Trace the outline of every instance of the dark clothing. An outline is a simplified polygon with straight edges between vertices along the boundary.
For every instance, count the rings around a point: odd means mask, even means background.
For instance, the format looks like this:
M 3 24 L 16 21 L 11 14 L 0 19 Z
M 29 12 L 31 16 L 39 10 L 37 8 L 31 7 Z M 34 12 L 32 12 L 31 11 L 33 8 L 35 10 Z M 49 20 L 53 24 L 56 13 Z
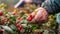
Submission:
M 46 0 L 42 5 L 41 7 L 45 8 L 49 14 L 54 14 L 60 12 L 60 0 Z
M 44 3 L 44 0 L 32 0 L 32 3 L 37 4 L 35 5 L 40 4 L 41 5 L 43 1 Z
M 41 7 L 45 8 L 49 14 L 54 14 L 60 12 L 60 0 L 31 0 L 34 2 L 31 2 L 37 5 L 38 4 L 42 5 L 41 4 L 43 5 Z M 20 5 L 23 6 L 25 4 Z M 43 3 L 42 4 L 42 2 L 43 2 Z

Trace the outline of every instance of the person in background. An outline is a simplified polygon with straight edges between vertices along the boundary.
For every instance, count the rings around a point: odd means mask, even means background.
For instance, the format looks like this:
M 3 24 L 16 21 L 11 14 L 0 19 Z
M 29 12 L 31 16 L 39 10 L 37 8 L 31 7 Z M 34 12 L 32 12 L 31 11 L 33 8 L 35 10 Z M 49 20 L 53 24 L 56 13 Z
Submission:
M 40 5 L 45 1 L 43 0 L 19 0 L 19 1 L 14 7 L 14 8 L 23 7 L 24 7 L 25 4 L 35 4 L 37 7 L 38 3 Z
M 25 0 L 25 3 L 33 3 L 37 5 L 38 4 L 42 5 L 41 4 L 46 0 Z
M 36 15 L 33 19 L 37 21 L 38 23 L 38 21 L 43 20 L 48 18 L 46 16 L 49 14 L 55 14 L 60 12 L 60 0 L 45 0 L 45 2 L 43 2 L 40 8 L 36 9 L 37 10 L 37 14 Z M 36 0 L 36 2 L 37 2 L 37 1 Z M 44 17 L 44 15 L 45 15 L 45 16 Z M 43 19 L 43 18 L 44 18 L 45 19 Z M 37 19 L 38 19 L 39 20 L 37 20 Z
M 36 21 L 34 22 L 38 22 L 45 21 L 43 22 L 47 21 L 49 13 L 50 14 L 55 14 L 60 12 L 60 0 L 43 0 L 43 4 L 42 2 L 41 5 L 41 7 L 36 9 L 37 13 L 33 19 L 32 22 Z M 33 3 L 39 4 L 40 2 L 40 0 L 27 0 L 29 1 L 26 0 L 25 3 L 30 3 L 35 2 Z M 41 0 L 41 1 L 42 1 L 42 0 Z
M 58 27 L 56 28 L 60 29 L 60 0 L 45 0 L 41 5 L 41 7 L 36 9 L 37 12 L 35 16 L 34 14 L 34 17 L 31 22 L 34 23 L 46 22 L 48 19 L 48 15 L 53 14 L 57 14 L 57 19 L 56 19 L 58 23 Z M 37 1 L 36 0 L 36 2 L 37 2 Z M 29 1 L 29 3 L 30 3 L 30 2 Z M 33 15 L 33 14 L 32 13 L 32 15 Z M 56 33 L 57 33 L 57 32 L 56 31 Z

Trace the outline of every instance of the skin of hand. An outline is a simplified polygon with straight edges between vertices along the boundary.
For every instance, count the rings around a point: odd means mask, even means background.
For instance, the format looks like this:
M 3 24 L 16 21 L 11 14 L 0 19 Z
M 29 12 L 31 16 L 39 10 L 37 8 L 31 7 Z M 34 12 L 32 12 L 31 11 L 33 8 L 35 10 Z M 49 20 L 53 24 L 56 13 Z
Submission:
M 32 3 L 32 0 L 25 0 L 25 3 L 29 4 Z
M 32 20 L 31 23 L 33 23 L 38 22 L 36 23 L 41 22 L 46 22 L 48 19 L 48 13 L 44 8 L 40 7 L 41 8 L 36 9 L 37 12 L 35 16 Z

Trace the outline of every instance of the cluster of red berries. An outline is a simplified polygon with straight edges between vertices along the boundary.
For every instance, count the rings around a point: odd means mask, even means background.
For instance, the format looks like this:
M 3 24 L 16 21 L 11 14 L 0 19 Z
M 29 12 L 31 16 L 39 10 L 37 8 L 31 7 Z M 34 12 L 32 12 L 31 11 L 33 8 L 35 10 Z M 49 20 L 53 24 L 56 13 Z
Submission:
M 19 32 L 20 31 L 21 31 L 23 27 L 22 25 L 16 24 L 16 26 Z
M 4 15 L 2 14 L 4 13 L 0 11 L 0 16 Z
M 21 20 L 19 16 L 16 20 L 16 21 L 18 24 Z
M 31 13 L 27 19 L 29 21 L 31 21 L 33 19 L 33 15 Z

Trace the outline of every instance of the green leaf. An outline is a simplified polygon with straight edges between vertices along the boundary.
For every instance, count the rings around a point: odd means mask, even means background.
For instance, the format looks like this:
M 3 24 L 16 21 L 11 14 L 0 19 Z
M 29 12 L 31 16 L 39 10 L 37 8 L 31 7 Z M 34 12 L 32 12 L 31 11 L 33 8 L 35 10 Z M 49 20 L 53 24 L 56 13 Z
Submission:
M 22 16 L 21 20 L 22 19 L 23 20 L 24 18 L 25 20 L 27 16 Z
M 28 26 L 32 29 L 36 29 L 37 27 L 37 25 L 35 24 L 29 24 Z
M 25 29 L 27 26 L 27 24 L 21 24 Z
M 2 28 L 11 34 L 15 34 L 17 33 L 10 28 L 11 27 L 6 26 L 2 26 Z
M 16 21 L 15 17 L 12 15 L 10 15 L 10 20 L 12 21 Z
M 27 24 L 29 22 L 27 20 L 23 20 L 18 24 Z
M 14 30 L 15 31 L 17 31 L 17 27 L 14 25 L 10 25 L 10 28 Z

